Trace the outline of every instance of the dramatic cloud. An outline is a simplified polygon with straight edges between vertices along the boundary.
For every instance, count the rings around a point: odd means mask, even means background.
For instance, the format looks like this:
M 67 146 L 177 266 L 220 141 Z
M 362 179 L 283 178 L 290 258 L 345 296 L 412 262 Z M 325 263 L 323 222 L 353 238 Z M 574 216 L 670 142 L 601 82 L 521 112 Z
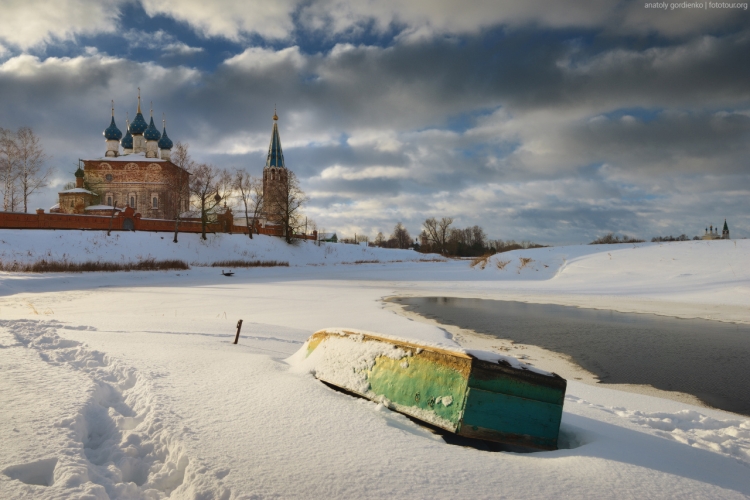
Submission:
M 117 124 L 123 129 L 126 111 L 133 117 L 139 86 L 147 109 L 152 100 L 156 121 L 165 113 L 171 138 L 189 143 L 196 158 L 261 174 L 275 103 L 287 163 L 299 176 L 311 200 L 306 213 L 328 230 L 372 234 L 387 232 L 401 219 L 415 235 L 425 217 L 451 215 L 460 226 L 480 224 L 494 237 L 537 240 L 546 243 L 584 242 L 611 230 L 646 237 L 670 232 L 692 234 L 728 215 L 735 235 L 750 235 L 750 87 L 750 67 L 744 61 L 750 48 L 750 32 L 742 27 L 743 12 L 707 11 L 702 18 L 682 12 L 644 14 L 631 4 L 616 7 L 605 2 L 517 3 L 475 2 L 470 9 L 451 2 L 327 2 L 263 4 L 252 17 L 253 7 L 229 3 L 147 2 L 138 23 L 126 24 L 137 15 L 118 17 L 116 5 L 100 30 L 122 23 L 113 37 L 129 51 L 107 53 L 106 38 L 91 37 L 76 46 L 74 26 L 55 33 L 40 27 L 33 43 L 69 36 L 71 43 L 48 47 L 63 54 L 22 53 L 14 41 L 0 62 L 0 127 L 34 126 L 58 165 L 58 186 L 69 180 L 77 158 L 103 154 L 102 130 L 109 124 L 109 99 L 115 99 Z M 55 191 L 39 196 L 47 206 L 54 204 Z M 202 58 L 212 63 L 194 67 L 185 62 Z M 215 38 L 234 41 L 216 46 Z

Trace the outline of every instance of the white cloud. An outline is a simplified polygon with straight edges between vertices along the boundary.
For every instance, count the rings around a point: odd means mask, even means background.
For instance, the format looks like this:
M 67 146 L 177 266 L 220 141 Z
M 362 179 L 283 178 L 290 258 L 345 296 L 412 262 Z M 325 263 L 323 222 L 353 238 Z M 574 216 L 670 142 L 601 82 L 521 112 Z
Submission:
M 205 50 L 200 47 L 193 47 L 186 44 L 182 42 L 175 42 L 165 45 L 162 49 L 163 51 L 171 55 L 187 56 L 192 55 L 203 52 Z
M 389 152 L 396 152 L 402 150 L 403 144 L 397 137 L 397 135 L 394 131 L 384 130 L 359 130 L 347 139 L 347 143 L 352 147 L 371 146 L 380 151 Z
M 0 18 L 0 39 L 13 46 L 25 49 L 46 44 L 56 39 L 63 40 L 73 39 L 77 34 L 93 34 L 115 31 L 120 13 L 119 6 L 126 0 L 59 0 L 52 2 L 44 0 L 3 0 Z
M 404 179 L 410 177 L 411 174 L 407 168 L 390 166 L 370 166 L 359 169 L 341 166 L 340 164 L 325 168 L 320 174 L 320 178 L 327 180 L 335 179 L 354 180 L 381 179 Z
M 205 36 L 214 37 L 221 37 L 236 41 L 241 39 L 246 34 L 256 34 L 269 39 L 280 39 L 287 38 L 293 28 L 292 15 L 296 7 L 297 0 L 252 1 L 220 0 L 207 1 L 201 0 L 142 0 L 143 7 L 150 16 L 161 14 L 186 22 Z
M 306 61 L 305 57 L 300 52 L 299 47 L 293 46 L 278 50 L 269 49 L 258 47 L 251 47 L 236 55 L 224 61 L 223 65 L 251 73 L 255 72 L 258 73 L 267 71 L 274 67 L 284 66 L 292 70 L 298 71 L 305 65 Z
M 196 54 L 204 51 L 204 49 L 199 47 L 192 47 L 178 40 L 172 35 L 162 30 L 158 30 L 154 32 L 148 32 L 140 30 L 131 29 L 124 33 L 123 36 L 132 48 L 144 48 L 154 50 L 160 50 L 169 55 L 175 55 L 184 56 Z

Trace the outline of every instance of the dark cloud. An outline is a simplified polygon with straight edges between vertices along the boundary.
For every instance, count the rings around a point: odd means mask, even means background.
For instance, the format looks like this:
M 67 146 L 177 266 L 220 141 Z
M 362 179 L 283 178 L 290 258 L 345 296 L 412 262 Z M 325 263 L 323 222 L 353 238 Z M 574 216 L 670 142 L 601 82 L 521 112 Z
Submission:
M 744 62 L 750 46 L 750 31 L 725 32 L 732 23 L 711 18 L 726 30 L 692 36 L 687 21 L 677 38 L 619 35 L 611 28 L 596 30 L 605 20 L 594 20 L 583 30 L 542 28 L 532 23 L 483 25 L 458 35 L 406 34 L 385 47 L 341 44 L 324 53 L 307 53 L 295 44 L 280 48 L 252 46 L 207 70 L 134 61 L 89 50 L 73 58 L 15 56 L 0 64 L 0 127 L 34 126 L 58 165 L 61 184 L 79 157 L 99 156 L 105 150 L 101 132 L 109 123 L 109 99 L 116 99 L 118 125 L 124 129 L 125 110 L 134 116 L 136 88 L 141 86 L 145 109 L 153 99 L 156 120 L 166 111 L 170 137 L 189 143 L 197 159 L 260 173 L 268 143 L 274 102 L 278 105 L 280 131 L 288 166 L 297 172 L 311 198 L 308 210 L 320 224 L 350 232 L 387 231 L 400 219 L 416 234 L 425 217 L 451 215 L 462 225 L 482 224 L 492 236 L 554 243 L 587 242 L 608 229 L 643 236 L 701 228 L 706 220 L 729 216 L 746 225 L 749 203 L 750 67 Z M 167 32 L 143 40 L 159 49 L 182 42 Z M 55 201 L 53 190 L 44 195 L 48 207 Z

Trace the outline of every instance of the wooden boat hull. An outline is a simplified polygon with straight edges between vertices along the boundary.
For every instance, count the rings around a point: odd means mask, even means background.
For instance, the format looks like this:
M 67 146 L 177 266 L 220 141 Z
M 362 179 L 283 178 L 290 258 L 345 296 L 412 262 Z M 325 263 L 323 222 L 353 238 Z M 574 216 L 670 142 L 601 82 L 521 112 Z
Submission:
M 375 334 L 344 330 L 322 330 L 312 335 L 306 345 L 306 357 L 311 360 L 316 377 L 325 382 L 383 404 L 394 410 L 462 436 L 540 449 L 556 449 L 567 381 L 555 374 L 549 374 L 502 359 L 498 362 L 486 361 L 467 353 Z

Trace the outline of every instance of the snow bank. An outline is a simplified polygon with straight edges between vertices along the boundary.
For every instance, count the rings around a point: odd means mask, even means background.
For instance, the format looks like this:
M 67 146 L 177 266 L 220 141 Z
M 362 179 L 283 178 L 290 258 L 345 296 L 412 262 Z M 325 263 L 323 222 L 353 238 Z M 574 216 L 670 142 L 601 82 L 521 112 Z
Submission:
M 43 259 L 72 262 L 98 261 L 119 262 L 136 262 L 148 259 L 163 260 L 180 259 L 192 265 L 209 265 L 214 262 L 230 260 L 265 260 L 286 261 L 292 266 L 354 263 L 365 261 L 372 262 L 415 261 L 437 257 L 406 250 L 374 248 L 336 243 L 323 243 L 319 245 L 310 241 L 300 241 L 290 246 L 281 238 L 255 234 L 252 240 L 245 235 L 235 234 L 209 234 L 206 242 L 197 234 L 178 234 L 178 243 L 172 243 L 173 233 L 125 232 L 114 232 L 108 237 L 106 232 L 91 231 L 12 230 L 3 228 L 0 232 L 0 262 L 7 264 L 17 263 L 33 263 Z
M 652 283 L 656 280 L 674 280 L 684 285 L 689 284 L 710 274 L 715 280 L 750 280 L 750 270 L 747 265 L 750 260 L 750 240 L 725 240 L 701 241 L 600 245 L 583 245 L 516 250 L 494 255 L 487 262 L 472 267 L 476 273 L 491 273 L 495 279 L 508 280 L 544 280 L 555 279 L 571 283 L 576 282 L 590 284 L 614 280 L 624 284 L 640 282 Z

